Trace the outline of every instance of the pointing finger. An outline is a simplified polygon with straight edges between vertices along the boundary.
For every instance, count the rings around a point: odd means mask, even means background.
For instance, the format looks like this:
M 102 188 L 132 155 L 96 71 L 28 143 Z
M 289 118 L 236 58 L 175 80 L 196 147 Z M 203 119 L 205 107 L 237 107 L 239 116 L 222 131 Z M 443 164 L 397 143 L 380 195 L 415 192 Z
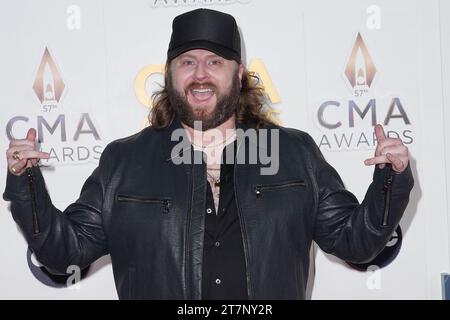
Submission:
M 51 156 L 50 155 L 49 153 L 32 150 L 25 150 L 20 152 L 20 158 L 23 159 L 47 159 Z
M 382 125 L 378 124 L 374 127 L 376 138 L 378 142 L 379 143 L 387 138 L 386 137 L 386 136 Z
M 34 142 L 36 138 L 36 130 L 34 128 L 30 128 L 27 133 L 27 135 L 26 139 Z

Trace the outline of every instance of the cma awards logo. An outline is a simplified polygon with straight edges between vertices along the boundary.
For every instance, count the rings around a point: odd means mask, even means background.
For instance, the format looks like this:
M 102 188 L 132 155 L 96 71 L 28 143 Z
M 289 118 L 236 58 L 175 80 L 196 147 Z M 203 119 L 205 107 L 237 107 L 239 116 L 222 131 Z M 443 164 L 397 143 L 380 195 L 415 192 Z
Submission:
M 31 272 L 36 279 L 45 285 L 50 287 L 57 288 L 66 288 L 75 289 L 80 287 L 80 281 L 86 277 L 88 273 L 90 266 L 82 270 L 77 266 L 69 266 L 66 271 L 66 275 L 60 274 L 58 275 L 50 273 L 36 258 L 32 250 L 28 247 L 27 254 L 27 260 L 28 266 Z
M 150 64 L 141 69 L 135 79 L 135 94 L 139 102 L 150 110 L 153 108 L 151 94 L 147 93 L 161 88 L 162 87 L 158 84 L 164 80 L 165 64 Z M 264 106 L 264 110 L 268 118 L 275 123 L 282 124 L 279 118 L 280 110 L 272 106 L 281 102 L 281 99 L 274 85 L 267 69 L 265 65 L 261 59 L 252 59 L 248 65 L 247 69 L 249 73 L 254 75 L 258 81 L 257 85 L 262 86 L 270 104 L 268 103 Z M 147 117 L 142 123 L 142 127 L 145 127 L 149 125 L 149 121 Z M 150 83 L 157 84 L 154 88 L 148 88 Z
M 44 110 L 51 110 L 52 108 L 56 108 L 62 97 L 65 87 L 63 80 L 59 71 L 47 47 L 46 47 L 43 55 L 33 87 L 35 93 L 42 105 Z
M 397 95 L 390 95 L 381 97 L 371 94 L 375 79 L 379 72 L 361 33 L 357 33 L 357 35 L 346 63 L 343 74 L 345 80 L 352 93 L 352 98 L 332 99 L 319 103 L 314 115 L 314 119 L 322 134 L 318 142 L 320 148 L 328 150 L 349 150 L 372 149 L 378 144 L 372 128 L 378 123 L 385 125 L 387 137 L 401 139 L 407 145 L 414 143 L 414 133 L 408 111 L 402 97 Z
M 100 142 L 101 140 L 99 132 L 90 114 L 86 112 L 81 112 L 78 117 L 74 111 L 67 115 L 61 112 L 61 102 L 66 89 L 66 85 L 62 78 L 61 73 L 48 47 L 45 47 L 32 88 L 42 108 L 41 113 L 37 115 L 33 112 L 30 114 L 23 114 L 17 115 L 8 120 L 6 127 L 6 134 L 9 140 L 21 137 L 28 128 L 33 127 L 37 129 L 38 139 L 42 151 L 48 152 L 51 158 L 40 160 L 42 164 L 46 165 L 83 163 L 88 162 L 97 162 L 104 147 Z
M 361 96 L 365 93 L 367 93 L 375 77 L 376 71 L 377 71 L 372 59 L 366 46 L 362 38 L 360 32 L 358 34 L 346 67 L 344 72 L 347 80 L 350 87 L 353 91 L 355 96 Z

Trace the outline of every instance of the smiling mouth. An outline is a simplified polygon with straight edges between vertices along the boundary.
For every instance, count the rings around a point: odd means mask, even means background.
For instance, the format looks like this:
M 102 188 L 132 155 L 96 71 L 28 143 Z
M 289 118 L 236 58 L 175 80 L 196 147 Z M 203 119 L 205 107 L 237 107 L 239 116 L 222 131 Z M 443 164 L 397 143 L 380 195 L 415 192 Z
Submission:
M 203 102 L 207 101 L 215 94 L 215 90 L 214 90 L 211 88 L 205 88 L 193 87 L 195 88 L 190 88 L 188 91 L 192 97 L 197 101 L 195 102 Z

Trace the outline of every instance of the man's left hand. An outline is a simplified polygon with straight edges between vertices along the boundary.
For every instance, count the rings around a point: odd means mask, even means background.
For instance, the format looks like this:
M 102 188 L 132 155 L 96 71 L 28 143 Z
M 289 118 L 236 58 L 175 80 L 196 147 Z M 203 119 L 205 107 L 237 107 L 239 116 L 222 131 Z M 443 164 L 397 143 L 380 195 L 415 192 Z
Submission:
M 374 129 L 377 140 L 377 145 L 374 157 L 365 160 L 364 163 L 367 165 L 377 165 L 378 163 L 380 169 L 384 168 L 386 164 L 391 163 L 393 170 L 399 173 L 403 172 L 407 168 L 409 161 L 408 149 L 403 143 L 401 139 L 391 138 L 386 137 L 384 131 L 383 126 L 377 124 Z

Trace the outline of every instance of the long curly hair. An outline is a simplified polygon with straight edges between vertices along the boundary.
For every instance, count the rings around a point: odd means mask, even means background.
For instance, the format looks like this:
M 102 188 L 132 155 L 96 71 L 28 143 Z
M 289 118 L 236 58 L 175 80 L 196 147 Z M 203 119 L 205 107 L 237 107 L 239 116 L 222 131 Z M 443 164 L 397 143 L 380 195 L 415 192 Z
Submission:
M 252 127 L 259 128 L 276 123 L 268 117 L 268 113 L 263 109 L 267 101 L 267 97 L 263 87 L 260 84 L 258 76 L 252 72 L 245 70 L 241 82 L 241 88 L 239 102 L 236 113 L 236 122 L 240 124 L 246 124 Z M 150 112 L 149 117 L 149 122 L 152 127 L 158 129 L 167 128 L 175 117 L 175 113 L 170 103 L 166 86 L 169 80 L 170 74 L 169 61 L 165 68 L 165 83 L 160 90 L 156 91 L 152 96 L 153 107 Z

